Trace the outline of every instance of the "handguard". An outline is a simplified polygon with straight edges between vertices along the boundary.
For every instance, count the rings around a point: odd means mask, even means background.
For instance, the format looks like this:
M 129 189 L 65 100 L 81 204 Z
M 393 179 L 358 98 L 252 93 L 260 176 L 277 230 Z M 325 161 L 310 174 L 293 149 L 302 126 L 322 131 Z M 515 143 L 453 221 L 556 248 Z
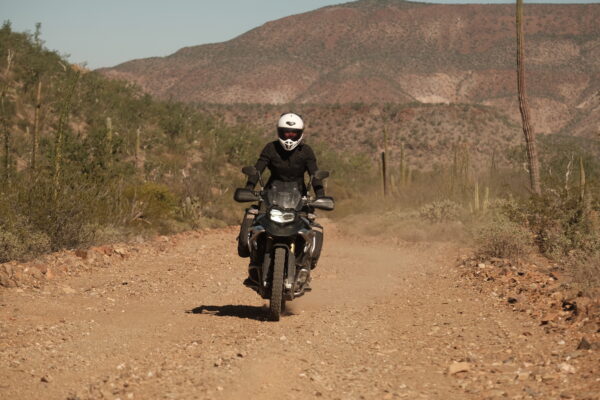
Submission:
M 310 205 L 315 208 L 318 209 L 329 211 L 334 210 L 335 205 L 333 197 L 325 196 L 323 197 L 317 198 L 316 200 L 312 201 Z
M 234 200 L 237 202 L 252 202 L 257 201 L 259 200 L 259 196 L 253 191 L 249 189 L 243 188 L 237 188 L 235 191 L 234 196 Z

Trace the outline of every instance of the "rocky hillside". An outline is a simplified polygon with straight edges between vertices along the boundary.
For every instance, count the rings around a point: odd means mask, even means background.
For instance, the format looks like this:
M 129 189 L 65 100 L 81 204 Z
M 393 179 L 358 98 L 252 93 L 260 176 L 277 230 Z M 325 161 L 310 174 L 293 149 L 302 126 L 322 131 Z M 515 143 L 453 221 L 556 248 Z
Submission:
M 228 42 L 184 48 L 167 57 L 135 60 L 101 71 L 108 76 L 134 81 L 148 92 L 163 98 L 212 103 L 346 103 L 353 102 L 376 103 L 473 103 L 496 107 L 515 119 L 519 118 L 516 101 L 514 5 L 448 5 L 417 3 L 395 0 L 360 0 L 285 18 L 267 23 Z M 599 121 L 585 118 L 593 109 L 600 87 L 600 10 L 599 4 L 563 5 L 527 4 L 525 10 L 528 86 L 536 129 L 541 132 L 557 132 L 564 128 L 583 136 L 596 135 Z
M 300 113 L 307 123 L 306 140 L 312 144 L 320 145 L 325 142 L 342 154 L 354 155 L 361 154 L 373 159 L 379 159 L 379 154 L 387 144 L 388 159 L 393 165 L 399 161 L 401 144 L 405 149 L 405 156 L 409 167 L 429 171 L 437 165 L 452 163 L 455 146 L 466 146 L 476 164 L 482 167 L 490 164 L 492 156 L 502 164 L 506 164 L 508 150 L 522 142 L 522 133 L 519 126 L 497 112 L 495 108 L 476 105 L 457 104 L 443 105 L 408 103 L 380 105 L 372 104 L 317 105 L 305 104 L 295 106 L 294 110 Z M 282 111 L 282 107 L 275 105 L 201 105 L 201 112 L 223 118 L 228 125 L 257 127 L 264 133 L 265 139 L 274 137 L 274 123 Z M 384 144 L 384 135 L 387 139 Z

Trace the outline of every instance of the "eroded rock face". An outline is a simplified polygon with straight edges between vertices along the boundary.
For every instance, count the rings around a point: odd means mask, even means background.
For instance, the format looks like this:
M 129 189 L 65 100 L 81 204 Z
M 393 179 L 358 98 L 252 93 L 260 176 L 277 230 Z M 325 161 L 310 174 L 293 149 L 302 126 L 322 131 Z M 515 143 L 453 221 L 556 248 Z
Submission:
M 280 19 L 266 24 L 225 43 L 187 47 L 167 57 L 136 60 L 100 71 L 107 76 L 134 81 L 152 95 L 184 101 L 216 103 L 326 103 L 375 102 L 472 103 L 505 106 L 504 112 L 516 120 L 519 116 L 516 99 L 514 5 L 451 5 L 406 3 L 401 1 L 357 1 Z M 532 104 L 532 115 L 537 131 L 547 133 L 556 132 L 575 120 L 576 106 L 600 90 L 598 52 L 600 9 L 596 4 L 562 5 L 528 4 L 525 9 L 527 87 Z

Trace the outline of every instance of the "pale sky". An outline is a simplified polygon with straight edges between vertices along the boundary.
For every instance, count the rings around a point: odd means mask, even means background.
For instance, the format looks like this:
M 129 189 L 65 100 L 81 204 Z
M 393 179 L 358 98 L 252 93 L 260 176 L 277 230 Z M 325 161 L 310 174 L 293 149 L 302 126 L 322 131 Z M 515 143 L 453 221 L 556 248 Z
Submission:
M 84 63 L 90 68 L 108 67 L 136 58 L 168 55 L 183 47 L 229 40 L 268 21 L 334 4 L 348 2 L 343 0 L 309 0 L 293 1 L 269 0 L 169 0 L 0 0 L 0 17 L 1 21 L 10 20 L 15 31 L 33 31 L 36 22 L 42 22 L 42 37 L 47 47 L 69 57 L 69 62 Z M 446 3 L 515 3 L 509 0 L 433 0 L 427 2 Z M 530 3 L 600 3 L 600 0 L 559 1 L 555 0 L 525 0 L 525 4 Z

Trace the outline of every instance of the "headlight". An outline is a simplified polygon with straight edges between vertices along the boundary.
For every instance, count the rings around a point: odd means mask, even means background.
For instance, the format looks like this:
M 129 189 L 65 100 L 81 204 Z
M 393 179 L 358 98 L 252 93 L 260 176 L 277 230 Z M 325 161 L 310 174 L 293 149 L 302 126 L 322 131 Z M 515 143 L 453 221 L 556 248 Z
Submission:
M 270 212 L 270 219 L 275 222 L 278 223 L 286 223 L 293 222 L 295 218 L 295 213 L 291 212 L 284 212 L 278 209 L 272 209 Z

